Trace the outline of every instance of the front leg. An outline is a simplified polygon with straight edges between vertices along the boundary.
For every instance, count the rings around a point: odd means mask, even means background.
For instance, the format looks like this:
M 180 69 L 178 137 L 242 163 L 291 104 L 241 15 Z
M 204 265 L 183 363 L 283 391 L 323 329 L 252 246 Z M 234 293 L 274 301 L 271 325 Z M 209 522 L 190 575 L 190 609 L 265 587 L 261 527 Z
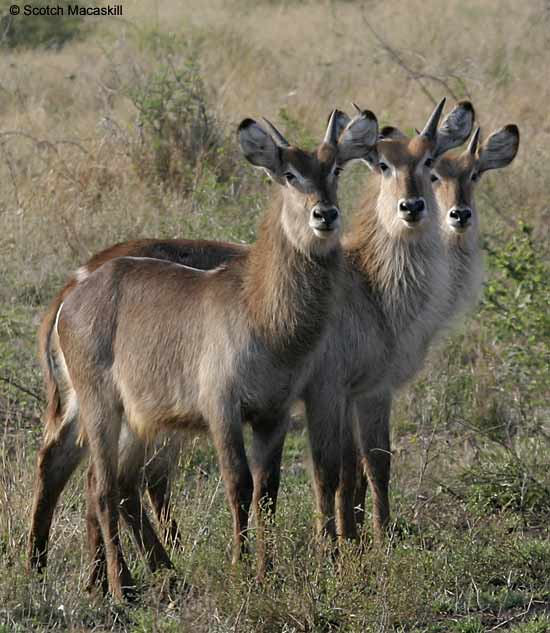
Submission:
M 391 461 L 390 438 L 390 418 L 392 398 L 390 394 L 384 394 L 373 397 L 365 397 L 356 399 L 357 415 L 356 432 L 363 466 L 368 482 L 372 497 L 373 511 L 373 533 L 375 541 L 381 543 L 389 521 L 389 486 Z
M 262 580 L 272 563 L 272 556 L 269 550 L 267 532 L 274 519 L 280 480 L 280 469 L 284 442 L 288 426 L 288 414 L 284 413 L 275 419 L 255 421 L 252 426 L 251 462 L 254 484 L 253 505 L 256 519 L 257 539 L 257 571 L 258 579 Z
M 345 406 L 340 426 L 341 453 L 340 474 L 340 479 L 336 495 L 336 522 L 339 541 L 347 539 L 357 540 L 358 536 L 355 512 L 355 498 L 359 465 L 358 455 L 354 432 L 355 421 L 354 416 L 355 409 L 352 401 L 348 400 Z
M 236 414 L 230 415 L 226 413 L 210 416 L 210 429 L 213 441 L 216 448 L 220 470 L 225 485 L 226 495 L 233 521 L 233 536 L 232 565 L 236 565 L 247 550 L 246 532 L 248 528 L 248 520 L 253 491 L 253 481 L 246 455 L 242 430 L 242 420 L 240 415 Z
M 338 390 L 328 387 L 324 384 L 319 385 L 313 380 L 307 390 L 304 398 L 305 402 L 313 471 L 313 485 L 316 503 L 317 521 L 317 531 L 320 536 L 327 536 L 332 539 L 336 539 L 335 509 L 335 499 L 340 480 L 341 451 L 340 440 L 340 428 L 346 405 L 345 399 Z

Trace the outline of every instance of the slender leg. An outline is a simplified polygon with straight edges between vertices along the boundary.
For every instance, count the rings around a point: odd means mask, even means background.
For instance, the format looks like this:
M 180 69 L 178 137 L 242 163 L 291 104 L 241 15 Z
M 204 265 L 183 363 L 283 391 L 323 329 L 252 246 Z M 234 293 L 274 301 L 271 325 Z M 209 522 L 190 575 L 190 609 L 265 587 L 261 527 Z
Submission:
M 389 486 L 391 459 L 389 429 L 391 406 L 391 398 L 389 394 L 366 398 L 359 398 L 356 402 L 358 415 L 356 431 L 364 468 L 367 478 L 372 497 L 373 509 L 373 526 L 374 538 L 376 542 L 381 542 L 389 520 Z
M 86 523 L 88 544 L 91 562 L 91 569 L 87 586 L 89 592 L 96 586 L 101 586 L 104 595 L 108 592 L 108 588 L 105 549 L 97 514 L 97 510 L 95 502 L 96 492 L 96 482 L 93 464 L 89 463 L 86 486 Z
M 133 596 L 135 588 L 132 578 L 123 556 L 119 536 L 119 497 L 117 481 L 118 477 L 118 446 L 121 424 L 121 413 L 114 404 L 100 392 L 93 393 L 89 383 L 86 389 L 81 389 L 81 419 L 86 429 L 94 471 L 93 483 L 95 488 L 91 493 L 92 504 L 94 504 L 104 543 L 108 582 L 111 593 L 118 600 Z
M 142 490 L 142 479 L 145 474 L 147 449 L 145 443 L 124 424 L 120 437 L 119 447 L 118 485 L 121 499 L 120 512 L 126 523 L 132 531 L 135 541 L 151 570 L 155 571 L 160 568 L 172 568 L 172 564 L 151 523 L 142 502 L 141 494 Z
M 364 522 L 365 516 L 366 496 L 368 488 L 368 480 L 363 470 L 362 461 L 358 455 L 357 462 L 357 477 L 356 481 L 354 505 L 355 507 L 355 520 L 359 532 L 361 532 Z
M 340 428 L 341 418 L 345 408 L 345 400 L 337 397 L 338 390 L 333 390 L 329 393 L 323 393 L 312 388 L 305 394 L 305 401 L 313 470 L 313 484 L 317 510 L 317 530 L 320 536 L 328 536 L 332 539 L 336 539 L 335 512 L 335 496 L 339 484 L 341 457 L 340 452 Z
M 227 500 L 232 514 L 233 524 L 233 541 L 232 564 L 236 565 L 240 559 L 242 554 L 247 551 L 247 540 L 244 536 L 248 526 L 248 519 L 253 490 L 253 482 L 245 451 L 242 429 L 242 420 L 240 415 L 222 415 L 210 417 L 212 437 L 217 451 L 219 464 L 225 486 Z
M 161 568 L 173 569 L 173 565 L 163 546 L 159 540 L 157 535 L 142 504 L 140 490 L 139 486 L 130 484 L 120 488 L 121 492 L 121 514 L 127 524 L 132 530 L 135 541 L 146 560 L 152 573 Z
M 54 511 L 61 493 L 74 471 L 87 453 L 87 447 L 80 446 L 77 441 L 78 429 L 78 420 L 76 416 L 64 424 L 56 438 L 48 440 L 40 449 L 37 462 L 35 490 L 31 517 L 31 525 L 28 542 L 28 553 L 30 567 L 41 571 L 46 567 L 49 534 Z
M 257 578 L 261 581 L 272 564 L 272 555 L 268 542 L 268 530 L 274 519 L 280 480 L 280 469 L 284 442 L 288 425 L 288 417 L 285 413 L 271 420 L 259 420 L 252 425 L 253 431 L 251 453 L 251 462 L 254 485 L 253 505 L 256 518 L 257 532 Z
M 171 515 L 171 506 L 170 502 L 171 490 L 171 479 L 169 475 L 164 474 L 154 478 L 148 478 L 147 483 L 147 491 L 152 504 L 159 524 L 163 532 L 165 544 L 170 546 L 181 547 L 181 535 L 176 521 Z
M 154 451 L 147 459 L 145 467 L 145 476 L 148 494 L 154 509 L 157 520 L 164 534 L 164 543 L 170 546 L 181 547 L 181 535 L 176 521 L 172 518 L 170 501 L 171 493 L 171 484 L 174 468 L 178 461 L 184 437 L 180 434 L 168 434 L 161 444 L 155 447 Z
M 354 435 L 353 403 L 347 401 L 340 428 L 341 446 L 340 480 L 336 495 L 336 521 L 339 540 L 350 539 L 356 540 L 358 536 L 354 509 L 355 493 L 358 465 L 356 445 Z

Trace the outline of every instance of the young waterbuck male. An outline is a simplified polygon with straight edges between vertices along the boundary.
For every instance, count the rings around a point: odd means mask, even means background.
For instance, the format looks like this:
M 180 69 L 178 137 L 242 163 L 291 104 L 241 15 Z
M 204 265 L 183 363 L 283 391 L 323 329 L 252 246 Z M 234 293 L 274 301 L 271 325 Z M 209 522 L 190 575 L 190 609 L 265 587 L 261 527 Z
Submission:
M 52 352 L 51 344 L 57 315 L 60 307 L 71 291 L 104 263 L 114 258 L 127 256 L 156 258 L 196 267 L 199 259 L 202 269 L 211 269 L 247 251 L 249 246 L 205 240 L 172 239 L 168 240 L 140 239 L 115 245 L 95 255 L 72 275 L 47 309 L 39 329 L 39 352 L 46 392 L 45 428 L 43 444 L 38 454 L 33 508 L 29 542 L 29 558 L 32 567 L 43 569 L 46 565 L 48 538 L 54 511 L 60 495 L 72 473 L 87 453 L 87 447 L 78 442 L 78 419 L 66 420 L 63 414 L 60 389 L 56 377 L 58 373 L 56 357 Z M 177 460 L 180 444 L 184 438 L 177 433 L 172 434 L 150 447 L 146 458 L 146 443 L 126 428 L 120 440 L 120 468 L 119 492 L 124 501 L 121 506 L 122 515 L 129 524 L 141 549 L 148 545 L 146 553 L 150 565 L 153 570 L 158 566 L 157 557 L 163 558 L 163 551 L 158 549 L 156 535 L 141 507 L 141 499 L 134 496 L 134 490 L 144 478 L 158 519 L 172 540 L 177 539 L 177 527 L 169 515 L 170 469 Z M 95 513 L 88 508 L 87 520 L 92 556 L 97 556 L 99 534 Z M 143 473 L 135 473 L 135 465 L 139 459 L 147 465 Z M 101 575 L 101 569 L 94 569 L 91 579 L 92 583 Z
M 519 131 L 516 125 L 507 125 L 489 136 L 483 143 L 479 144 L 480 130 L 476 130 L 466 150 L 455 156 L 443 156 L 436 162 L 431 175 L 431 180 L 439 210 L 439 216 L 446 257 L 448 261 L 450 276 L 448 293 L 441 306 L 441 322 L 434 325 L 434 331 L 428 335 L 431 341 L 436 333 L 448 328 L 476 301 L 480 291 L 483 272 L 478 213 L 475 203 L 474 193 L 481 176 L 485 171 L 505 167 L 515 158 L 519 145 Z M 340 508 L 340 522 L 344 524 L 344 531 L 354 533 L 354 528 L 348 526 L 345 517 L 351 516 L 352 490 L 343 490 L 340 495 L 345 508 Z M 355 497 L 356 509 L 355 517 L 360 524 L 363 519 L 363 508 L 367 483 L 362 472 Z M 385 414 L 377 418 L 382 435 L 389 436 L 389 402 Z M 399 138 L 408 140 L 406 136 L 394 128 L 390 133 L 392 138 Z M 389 459 L 385 463 L 387 469 L 380 477 L 385 481 L 389 481 Z M 376 505 L 377 490 L 373 490 Z M 348 448 L 349 453 L 354 453 Z
M 130 428 L 140 437 L 151 440 L 161 429 L 208 428 L 214 441 L 232 515 L 234 539 L 233 562 L 240 557 L 253 492 L 257 515 L 261 518 L 260 500 L 274 508 L 278 483 L 280 459 L 288 409 L 300 389 L 311 352 L 322 342 L 326 323 L 334 307 L 340 278 L 339 213 L 336 200 L 337 174 L 346 161 L 362 157 L 376 143 L 377 123 L 371 112 L 360 112 L 337 139 L 336 111 L 330 119 L 324 141 L 313 154 L 291 147 L 270 124 L 270 135 L 255 122 L 247 118 L 239 127 L 239 140 L 246 159 L 265 170 L 282 188 L 283 196 L 264 217 L 255 246 L 212 271 L 199 271 L 161 260 L 124 257 L 108 261 L 74 288 L 59 309 L 51 342 L 63 413 L 62 428 L 78 415 L 80 435 L 89 448 L 93 466 L 91 490 L 104 544 L 109 588 L 118 599 L 134 585 L 123 557 L 118 536 L 118 452 L 123 413 Z M 245 454 L 242 430 L 243 419 L 252 425 L 252 474 Z
M 431 170 L 436 159 L 448 150 L 464 142 L 472 130 L 474 113 L 470 102 L 459 103 L 438 128 L 444 104 L 442 100 L 421 132 L 411 139 L 386 137 L 384 129 L 377 145 L 378 160 L 368 161 L 377 177 L 356 215 L 344 248 L 345 291 L 339 310 L 331 320 L 329 332 L 316 356 L 315 370 L 305 388 L 304 393 L 314 469 L 314 485 L 320 528 L 331 536 L 355 537 L 353 499 L 357 470 L 354 449 L 356 445 L 373 494 L 373 519 L 376 538 L 380 539 L 389 516 L 388 490 L 389 484 L 390 452 L 388 423 L 392 393 L 415 375 L 422 364 L 430 337 L 439 326 L 449 291 L 450 272 L 438 220 L 438 209 L 430 180 Z M 334 522 L 338 507 L 338 527 Z M 358 412 L 357 424 L 352 423 Z

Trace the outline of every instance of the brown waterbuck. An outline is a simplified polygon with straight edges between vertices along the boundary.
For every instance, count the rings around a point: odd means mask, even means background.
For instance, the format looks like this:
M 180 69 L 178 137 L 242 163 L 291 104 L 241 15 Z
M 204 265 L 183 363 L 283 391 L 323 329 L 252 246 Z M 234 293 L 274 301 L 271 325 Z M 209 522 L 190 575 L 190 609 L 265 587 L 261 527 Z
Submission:
M 161 429 L 208 428 L 215 445 L 233 519 L 233 562 L 237 561 L 243 547 L 252 495 L 259 523 L 263 499 L 272 510 L 276 501 L 282 445 L 289 406 L 299 393 L 311 354 L 324 338 L 325 327 L 337 297 L 341 270 L 341 252 L 338 239 L 340 219 L 336 198 L 338 172 L 347 161 L 363 157 L 375 144 L 378 130 L 375 116 L 366 110 L 354 118 L 337 139 L 337 112 L 332 114 L 323 143 L 311 154 L 290 146 L 269 123 L 270 134 L 249 118 L 239 125 L 239 142 L 247 160 L 264 169 L 282 188 L 282 197 L 264 217 L 255 246 L 213 270 L 200 271 L 166 261 L 123 256 L 109 261 L 76 285 L 59 308 L 50 344 L 63 415 L 59 430 L 78 419 L 79 434 L 90 450 L 93 470 L 89 479 L 92 503 L 105 548 L 108 583 L 117 599 L 134 586 L 123 557 L 118 536 L 119 497 L 117 487 L 119 443 L 123 413 L 131 430 L 144 439 L 153 439 Z M 245 454 L 242 430 L 243 419 L 252 423 L 252 473 Z M 36 563 L 45 552 L 44 543 L 37 543 L 34 520 L 31 530 L 31 552 Z
M 450 269 L 440 229 L 439 212 L 432 188 L 431 173 L 435 161 L 446 151 L 463 143 L 471 132 L 475 113 L 469 102 L 460 102 L 438 127 L 443 105 L 442 100 L 420 133 L 411 139 L 395 138 L 384 129 L 377 145 L 378 161 L 369 163 L 376 175 L 356 215 L 344 247 L 345 290 L 340 309 L 331 320 L 329 334 L 317 354 L 315 368 L 303 392 L 313 459 L 314 485 L 320 529 L 332 536 L 354 537 L 356 533 L 353 500 L 357 471 L 354 446 L 372 491 L 374 532 L 377 539 L 381 538 L 389 516 L 388 494 L 390 465 L 389 416 L 393 393 L 415 375 L 423 363 L 430 339 L 440 326 L 450 291 Z
M 444 247 L 450 273 L 449 290 L 441 309 L 441 323 L 434 323 L 434 331 L 429 336 L 430 341 L 435 334 L 447 329 L 477 300 L 481 287 L 483 272 L 482 257 L 479 230 L 479 217 L 474 196 L 477 184 L 484 172 L 508 166 L 516 156 L 519 145 L 519 131 L 516 125 L 510 124 L 496 131 L 480 144 L 480 128 L 475 131 L 466 150 L 455 156 L 444 155 L 436 162 L 431 174 L 431 180 L 439 210 L 439 215 Z M 343 464 L 346 472 L 339 495 L 342 501 L 338 509 L 339 521 L 344 536 L 355 536 L 351 506 L 353 495 L 353 448 L 348 445 L 344 452 Z M 385 403 L 367 399 L 361 403 L 359 426 L 371 424 L 368 420 L 376 420 L 372 427 L 384 438 L 389 437 L 389 420 L 390 400 L 389 394 Z M 355 517 L 360 524 L 363 519 L 363 507 L 367 482 L 362 472 L 355 495 L 356 512 Z M 373 502 L 376 514 L 384 518 L 388 517 L 387 494 L 373 485 Z M 378 481 L 389 481 L 389 459 L 378 459 L 382 464 Z M 392 138 L 408 141 L 407 137 L 396 128 L 384 130 Z M 358 436 L 362 431 L 358 425 L 356 432 Z M 383 449 L 390 451 L 387 443 Z
M 188 242 L 184 240 L 156 241 L 152 240 L 126 243 L 101 253 L 90 261 L 81 271 L 80 276 L 84 277 L 102 262 L 116 254 L 129 254 L 159 257 L 187 263 L 202 268 L 207 268 L 234 254 L 238 254 L 248 247 L 225 244 Z M 54 504 L 66 478 L 65 463 L 73 461 L 67 455 L 75 455 L 74 434 L 66 424 L 65 435 L 59 434 L 42 449 L 39 459 L 39 473 L 36 500 L 45 499 L 43 513 L 48 521 L 34 521 L 31 533 L 31 555 L 37 550 L 33 533 L 40 533 L 40 525 L 46 523 L 48 530 Z M 166 454 L 172 456 L 177 450 L 176 441 L 171 439 L 171 446 L 162 450 L 154 459 L 148 460 L 145 470 L 148 488 L 158 515 L 162 515 L 168 507 L 166 494 L 169 470 L 175 459 L 165 459 Z M 473 111 L 469 104 L 459 104 L 440 127 L 436 134 L 437 146 L 433 153 L 438 156 L 451 147 L 465 140 L 473 122 Z M 145 515 L 136 510 L 129 516 L 134 518 L 132 527 L 141 546 L 146 541 L 145 549 L 151 561 L 155 558 L 150 553 L 154 550 L 147 535 L 150 533 Z M 43 323 L 42 349 L 44 349 L 53 325 L 56 313 L 65 291 L 70 291 L 76 282 L 69 281 L 68 287 L 58 296 Z M 328 484 L 333 492 L 338 485 L 338 459 L 333 452 L 334 442 L 327 449 L 334 466 L 332 477 Z M 382 181 L 379 186 L 381 195 L 385 181 L 406 193 L 408 184 L 406 169 L 402 169 L 404 176 L 401 181 L 396 180 Z M 410 168 L 420 167 L 419 172 L 412 177 L 419 179 L 423 188 L 429 186 L 424 180 L 431 162 L 427 165 L 411 163 Z M 60 482 L 54 500 L 48 500 L 46 490 L 51 488 L 43 483 L 52 479 Z M 379 243 L 367 240 L 364 251 L 376 249 Z M 47 539 L 47 532 L 38 540 L 42 546 L 38 551 L 44 550 Z M 428 132 L 440 114 L 436 110 L 430 124 L 425 127 Z M 385 164 L 377 171 L 380 180 L 387 171 Z M 131 485 L 123 491 L 128 500 L 132 499 Z M 327 514 L 333 513 L 333 503 L 329 501 L 326 505 Z M 40 516 L 40 503 L 36 503 L 34 517 Z M 350 120 L 340 116 L 339 122 L 344 127 Z M 363 204 L 362 213 L 368 214 L 368 200 Z M 433 147 L 434 139 L 425 138 L 423 142 Z M 390 208 L 387 217 L 390 222 L 395 211 Z M 335 521 L 328 521 L 328 529 L 332 532 Z M 352 315 L 357 322 L 362 323 L 361 315 Z M 59 471 L 59 477 L 55 478 L 53 472 L 56 467 Z M 140 520 L 135 520 L 135 516 L 143 518 L 143 526 Z M 428 220 L 433 221 L 433 208 Z M 138 501 L 134 500 L 131 505 L 136 508 Z M 139 527 L 143 527 L 143 533 L 139 536 Z M 405 148 L 404 156 L 406 161 L 408 149 Z M 317 460 L 314 453 L 315 461 L 323 460 L 322 454 Z M 64 460 L 53 455 L 64 455 Z M 367 321 L 360 327 L 368 327 Z M 398 201 L 399 197 L 396 192 L 394 196 Z M 385 242 L 381 240 L 380 245 L 385 246 Z M 121 467 L 124 472 L 131 470 Z M 391 136 L 389 128 L 386 136 Z M 414 229 L 414 218 L 411 224 Z M 133 441 L 139 443 L 134 436 Z M 75 468 L 70 464 L 69 469 Z M 391 358 L 391 344 L 389 350 Z M 346 260 L 348 255 L 346 247 Z

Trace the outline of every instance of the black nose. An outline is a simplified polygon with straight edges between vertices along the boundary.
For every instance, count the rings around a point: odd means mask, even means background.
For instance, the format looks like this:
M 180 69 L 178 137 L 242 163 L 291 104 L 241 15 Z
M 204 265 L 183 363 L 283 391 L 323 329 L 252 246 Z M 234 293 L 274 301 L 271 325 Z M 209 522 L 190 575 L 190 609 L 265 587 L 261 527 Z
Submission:
M 451 218 L 458 221 L 462 226 L 468 223 L 472 215 L 472 212 L 470 208 L 453 208 L 449 214 Z
M 401 200 L 399 204 L 399 208 L 400 212 L 406 214 L 408 218 L 412 219 L 416 219 L 419 214 L 424 211 L 425 207 L 425 203 L 423 198 L 410 198 L 412 199 Z
M 335 222 L 338 217 L 339 213 L 337 208 L 333 207 L 323 208 L 315 207 L 312 214 L 314 219 L 325 224 L 328 228 Z

